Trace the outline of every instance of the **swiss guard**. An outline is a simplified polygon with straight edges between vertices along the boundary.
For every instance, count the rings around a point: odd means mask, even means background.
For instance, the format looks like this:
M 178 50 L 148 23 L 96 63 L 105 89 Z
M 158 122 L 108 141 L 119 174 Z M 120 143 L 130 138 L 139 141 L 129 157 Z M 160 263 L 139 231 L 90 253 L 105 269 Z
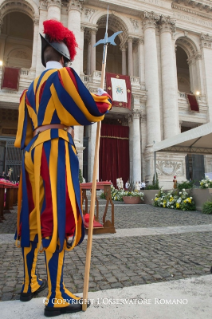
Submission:
M 83 221 L 79 180 L 79 165 L 73 138 L 73 126 L 80 125 L 88 125 L 103 120 L 105 114 L 111 107 L 110 96 L 100 88 L 96 95 L 89 92 L 73 69 L 67 66 L 67 63 L 73 60 L 76 54 L 77 43 L 74 34 L 57 21 L 49 20 L 43 23 L 45 38 L 41 34 L 42 50 L 41 55 L 42 63 L 46 69 L 31 84 L 28 89 L 24 91 L 20 99 L 18 125 L 15 147 L 23 149 L 22 171 L 19 189 L 18 204 L 17 230 L 15 238 L 22 249 L 24 272 L 24 281 L 20 296 L 20 301 L 29 301 L 38 293 L 48 286 L 48 293 L 44 312 L 44 316 L 57 316 L 61 314 L 82 311 L 82 300 L 66 289 L 63 279 L 63 272 L 65 251 L 69 251 L 82 242 L 85 234 Z M 38 278 L 36 271 L 37 256 L 39 251 L 44 251 L 47 274 L 47 280 Z

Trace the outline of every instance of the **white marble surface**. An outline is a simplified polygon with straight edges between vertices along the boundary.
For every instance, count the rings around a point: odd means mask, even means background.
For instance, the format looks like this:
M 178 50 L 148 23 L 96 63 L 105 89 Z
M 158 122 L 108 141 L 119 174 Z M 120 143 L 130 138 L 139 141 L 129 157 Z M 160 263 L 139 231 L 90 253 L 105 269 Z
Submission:
M 100 318 L 109 319 L 113 318 L 118 319 L 130 319 L 128 318 L 138 319 L 211 319 L 212 315 L 211 291 L 212 281 L 212 275 L 207 275 L 188 279 L 142 285 L 116 289 L 105 290 L 94 292 L 89 292 L 88 297 L 91 301 L 91 305 L 85 312 L 81 312 L 74 314 L 63 315 L 58 318 L 66 319 L 70 318 L 77 319 L 98 319 Z M 22 303 L 18 300 L 12 301 L 1 302 L 1 318 L 8 319 L 12 319 L 16 318 L 21 319 L 29 319 L 45 318 L 43 314 L 44 308 L 43 302 L 44 298 L 36 298 L 28 302 Z

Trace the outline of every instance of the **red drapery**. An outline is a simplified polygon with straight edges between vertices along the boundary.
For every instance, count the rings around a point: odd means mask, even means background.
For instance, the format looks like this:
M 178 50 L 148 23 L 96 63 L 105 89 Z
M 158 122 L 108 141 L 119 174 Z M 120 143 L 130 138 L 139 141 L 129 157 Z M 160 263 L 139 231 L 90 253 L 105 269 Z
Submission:
M 190 106 L 191 111 L 194 111 L 199 112 L 199 107 L 198 102 L 195 95 L 191 94 L 186 94 L 188 102 Z
M 2 83 L 2 88 L 12 89 L 13 90 L 18 90 L 19 86 L 20 72 L 20 68 L 4 67 Z
M 125 126 L 114 125 L 106 124 L 102 124 L 101 130 L 100 149 L 99 175 L 99 180 L 107 181 L 111 180 L 114 186 L 116 187 L 116 179 L 122 177 L 125 184 L 129 177 L 129 127 Z

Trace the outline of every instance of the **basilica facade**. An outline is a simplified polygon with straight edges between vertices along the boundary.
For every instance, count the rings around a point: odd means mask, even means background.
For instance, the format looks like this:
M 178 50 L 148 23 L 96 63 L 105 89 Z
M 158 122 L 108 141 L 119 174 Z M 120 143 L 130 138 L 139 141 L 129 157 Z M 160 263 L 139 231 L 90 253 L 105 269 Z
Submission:
M 108 4 L 109 6 L 109 35 L 122 30 L 116 40 L 117 46 L 109 46 L 106 72 L 129 76 L 132 96 L 130 109 L 115 105 L 106 116 L 101 128 L 113 127 L 118 133 L 124 126 L 126 134 L 123 138 L 117 133 L 112 137 L 104 128 L 104 135 L 101 139 L 125 140 L 125 144 L 118 144 L 111 149 L 108 142 L 107 156 L 100 149 L 100 162 L 104 161 L 104 167 L 99 170 L 99 179 L 113 180 L 122 176 L 135 182 L 143 180 L 151 182 L 154 172 L 154 163 L 153 144 L 208 122 L 212 121 L 212 6 L 209 0 L 120 0 L 0 0 L 0 84 L 0 173 L 11 166 L 18 172 L 21 156 L 13 147 L 13 142 L 16 132 L 19 99 L 22 92 L 44 69 L 41 63 L 41 46 L 39 33 L 43 33 L 43 21 L 55 18 L 75 33 L 78 44 L 78 52 L 72 66 L 90 91 L 95 93 L 100 85 L 102 60 L 102 47 L 93 45 L 99 40 L 104 38 Z M 212 156 L 158 153 L 156 165 L 160 184 L 167 188 L 172 187 L 173 176 L 176 175 L 178 181 L 199 178 L 206 172 L 212 172 Z M 75 142 L 82 172 L 87 181 L 92 181 L 96 125 L 85 127 L 75 127 Z M 4 70 L 6 67 L 19 69 L 20 73 L 17 90 L 2 86 Z M 194 94 L 198 104 L 198 111 L 190 108 L 187 94 Z M 115 167 L 118 162 L 123 171 L 107 169 L 111 166 Z M 125 154 L 120 150 L 125 147 Z

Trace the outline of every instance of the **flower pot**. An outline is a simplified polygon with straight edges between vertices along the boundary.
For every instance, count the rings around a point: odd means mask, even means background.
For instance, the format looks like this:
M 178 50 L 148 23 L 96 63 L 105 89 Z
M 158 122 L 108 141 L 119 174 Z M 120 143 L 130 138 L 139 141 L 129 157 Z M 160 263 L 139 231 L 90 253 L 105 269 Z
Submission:
M 143 203 L 143 202 L 139 196 L 123 196 L 123 199 L 124 203 L 129 204 L 139 204 Z

